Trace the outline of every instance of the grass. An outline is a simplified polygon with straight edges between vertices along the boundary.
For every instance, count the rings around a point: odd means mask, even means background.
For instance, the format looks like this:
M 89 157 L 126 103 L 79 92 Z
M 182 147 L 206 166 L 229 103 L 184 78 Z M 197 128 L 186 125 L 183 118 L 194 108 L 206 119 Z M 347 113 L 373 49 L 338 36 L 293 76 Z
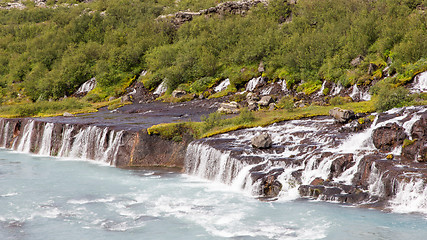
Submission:
M 90 104 L 73 98 L 69 98 L 61 101 L 51 101 L 53 102 L 45 101 L 16 104 L 14 105 L 6 105 L 0 106 L 0 117 L 6 118 L 27 117 L 48 117 L 61 115 L 66 112 L 74 114 L 86 112 L 93 112 L 97 110 Z
M 252 112 L 242 111 L 240 115 L 233 118 L 226 119 L 220 118 L 214 114 L 210 117 L 206 117 L 203 122 L 166 123 L 152 126 L 148 130 L 149 134 L 156 134 L 168 139 L 172 139 L 177 133 L 182 134 L 182 129 L 186 129 L 192 132 L 194 138 L 203 138 L 240 129 L 271 125 L 271 124 L 283 121 L 300 119 L 310 117 L 328 115 L 330 109 L 334 108 L 334 106 L 319 106 L 314 105 L 303 108 L 295 109 L 291 111 L 284 109 L 272 111 L 263 110 L 256 112 Z M 345 109 L 350 109 L 357 113 L 363 112 L 366 113 L 375 112 L 374 101 L 368 101 L 366 102 L 358 102 L 344 103 L 341 107 Z

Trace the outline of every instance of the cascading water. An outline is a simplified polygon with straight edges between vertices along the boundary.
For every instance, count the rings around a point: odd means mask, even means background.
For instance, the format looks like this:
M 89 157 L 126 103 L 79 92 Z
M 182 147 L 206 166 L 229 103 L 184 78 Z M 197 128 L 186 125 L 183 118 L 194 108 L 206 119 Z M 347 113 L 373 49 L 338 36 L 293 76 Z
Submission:
M 357 86 L 357 84 L 356 83 L 353 87 L 352 93 L 349 96 L 354 100 L 359 100 L 368 101 L 370 100 L 372 96 L 370 95 L 368 91 L 364 92 L 360 90 Z
M 414 78 L 414 83 L 410 90 L 412 94 L 413 93 L 418 93 L 427 92 L 427 71 L 424 72 L 419 74 Z
M 32 153 L 47 156 L 54 156 L 77 159 L 89 159 L 107 163 L 111 165 L 116 165 L 118 152 L 121 145 L 122 145 L 123 131 L 117 131 L 104 127 L 91 126 L 79 127 L 66 124 L 47 123 L 37 122 L 33 119 L 17 124 L 17 128 L 23 129 L 16 131 L 17 135 L 12 137 L 9 133 L 10 131 L 10 122 L 2 119 L 3 125 L 0 137 L 3 147 L 8 147 L 6 143 L 13 140 L 11 148 L 19 152 Z
M 33 134 L 34 122 L 34 120 L 29 120 L 29 121 L 25 126 L 24 128 L 22 137 L 18 145 L 15 150 L 22 152 L 29 153 L 31 149 L 31 145 L 32 143 L 31 139 Z
M 53 123 L 46 123 L 45 127 L 43 132 L 42 143 L 40 150 L 38 154 L 41 155 L 43 155 L 50 156 L 51 152 L 52 141 L 52 137 L 54 125 Z
M 408 200 L 401 196 L 406 196 L 406 192 L 414 192 L 413 196 L 424 196 L 427 191 L 425 184 L 420 187 L 421 183 L 417 180 L 417 185 L 410 183 L 416 180 L 412 178 L 408 181 L 401 181 L 400 176 L 405 172 L 398 167 L 412 168 L 412 162 L 393 160 L 386 161 L 386 156 L 391 153 L 396 154 L 397 151 L 386 153 L 378 151 L 373 144 L 372 136 L 375 129 L 394 123 L 404 128 L 405 132 L 410 132 L 415 122 L 427 111 L 427 107 L 409 107 L 411 108 L 395 109 L 383 114 L 372 114 L 376 117 L 368 128 L 359 131 L 351 130 L 355 122 L 343 126 L 336 124 L 330 117 L 319 117 L 314 119 L 296 120 L 270 126 L 241 130 L 196 141 L 188 147 L 185 161 L 187 174 L 193 175 L 233 186 L 237 186 L 250 193 L 260 194 L 259 189 L 271 175 L 283 185 L 278 199 L 294 199 L 300 196 L 298 192 L 302 186 L 325 182 L 319 189 L 323 191 L 335 191 L 333 196 L 329 200 L 340 199 L 348 202 L 348 197 L 360 192 L 373 197 L 372 199 L 385 198 L 387 194 L 396 194 L 393 200 L 394 210 L 398 206 L 407 204 Z M 250 143 L 251 138 L 262 132 L 267 132 L 272 136 L 273 148 L 264 150 L 253 148 Z M 399 181 L 399 190 L 385 193 L 385 184 L 390 185 L 389 181 Z M 418 200 L 417 211 L 427 211 L 425 201 Z M 359 183 L 366 187 L 357 190 Z M 385 168 L 383 162 L 387 162 L 389 167 Z M 384 178 L 384 173 L 392 169 Z M 311 190 L 314 196 L 317 190 Z
M 258 78 L 254 78 L 249 81 L 246 86 L 246 91 L 251 92 L 259 85 L 264 83 L 263 77 L 256 77 Z
M 215 93 L 216 92 L 220 92 L 226 89 L 230 84 L 230 80 L 228 78 L 224 80 L 219 84 L 219 85 L 214 88 Z

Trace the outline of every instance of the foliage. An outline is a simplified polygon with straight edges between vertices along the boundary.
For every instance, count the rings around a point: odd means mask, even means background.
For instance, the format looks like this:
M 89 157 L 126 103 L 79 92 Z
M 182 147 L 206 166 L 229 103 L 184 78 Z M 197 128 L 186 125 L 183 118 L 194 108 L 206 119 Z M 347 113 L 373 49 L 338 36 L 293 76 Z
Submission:
M 336 97 L 331 98 L 329 101 L 330 104 L 334 106 L 341 105 L 343 105 L 344 104 L 352 101 L 351 98 L 338 96 L 334 96 Z
M 285 109 L 289 111 L 293 111 L 295 109 L 294 100 L 292 96 L 283 96 L 279 101 L 276 106 L 280 109 Z
M 96 95 L 85 98 L 89 101 L 97 102 L 110 96 L 120 97 L 129 80 L 139 75 L 142 70 L 147 70 L 151 73 L 143 79 L 145 86 L 152 90 L 164 80 L 167 84 L 169 93 L 182 84 L 187 85 L 191 93 L 201 93 L 221 79 L 230 78 L 233 91 L 240 90 L 249 79 L 262 75 L 257 68 L 262 61 L 266 69 L 262 74 L 272 80 L 283 79 L 289 89 L 297 89 L 308 95 L 320 89 L 321 81 L 329 81 L 348 86 L 355 84 L 369 84 L 373 78 L 381 76 L 384 63 L 390 58 L 392 62 L 390 70 L 399 74 L 392 84 L 401 85 L 411 80 L 416 73 L 427 70 L 427 32 L 425 16 L 421 10 L 426 2 L 421 0 L 385 0 L 371 1 L 349 0 L 303 0 L 291 5 L 286 0 L 270 0 L 268 6 L 260 4 L 241 16 L 228 13 L 219 15 L 197 16 L 178 27 L 158 16 L 184 10 L 197 11 L 211 7 L 226 0 L 177 1 L 171 0 L 113 0 L 77 1 L 78 5 L 60 5 L 65 2 L 72 3 L 77 2 L 61 0 L 55 8 L 29 7 L 23 10 L 0 10 L 0 102 L 16 103 L 20 101 L 57 100 L 70 95 L 84 82 L 95 76 L 99 84 Z M 367 73 L 370 61 L 381 67 L 373 75 Z M 361 54 L 365 59 L 360 65 L 352 66 L 350 61 Z M 47 1 L 48 6 L 53 6 L 55 1 Z M 226 92 L 214 96 L 223 96 Z
M 397 107 L 402 107 L 406 104 L 411 100 L 408 95 L 409 91 L 406 88 L 402 87 L 392 88 L 394 87 L 390 86 L 385 85 L 385 86 L 380 88 L 378 92 L 378 98 L 376 102 L 375 103 L 375 107 L 377 111 L 382 112 Z

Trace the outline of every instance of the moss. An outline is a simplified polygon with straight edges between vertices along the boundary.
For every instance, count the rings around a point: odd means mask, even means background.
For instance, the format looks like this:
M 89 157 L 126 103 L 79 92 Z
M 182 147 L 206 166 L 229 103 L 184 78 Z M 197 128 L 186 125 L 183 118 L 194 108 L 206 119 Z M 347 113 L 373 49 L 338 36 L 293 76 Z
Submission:
M 391 154 L 388 154 L 386 157 L 386 159 L 391 160 L 395 157 Z
M 410 139 L 405 139 L 403 143 L 402 148 L 406 148 L 407 147 L 414 144 L 417 140 L 418 139 L 408 140 Z
M 302 84 L 298 86 L 297 90 L 298 92 L 302 92 L 307 95 L 310 95 L 315 92 L 319 90 L 320 90 L 322 83 L 321 81 L 307 81 L 309 82 L 302 83 Z

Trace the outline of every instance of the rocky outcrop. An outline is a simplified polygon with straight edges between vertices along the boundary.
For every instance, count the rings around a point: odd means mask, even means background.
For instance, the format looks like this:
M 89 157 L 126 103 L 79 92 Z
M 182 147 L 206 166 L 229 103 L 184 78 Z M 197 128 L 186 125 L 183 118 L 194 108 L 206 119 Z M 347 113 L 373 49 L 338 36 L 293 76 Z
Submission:
M 372 139 L 375 147 L 380 150 L 384 152 L 388 152 L 392 150 L 396 147 L 402 145 L 404 140 L 408 137 L 405 132 L 404 129 L 395 123 L 391 123 L 381 127 L 380 127 L 374 130 L 372 135 Z
M 266 133 L 262 133 L 256 136 L 251 139 L 251 143 L 253 147 L 263 149 L 270 148 L 272 145 L 272 140 L 270 134 Z
M 405 139 L 402 149 L 402 155 L 409 160 L 416 160 L 420 162 L 427 162 L 427 115 L 424 115 L 417 121 L 413 124 L 411 131 L 411 136 L 412 140 Z
M 220 113 L 229 114 L 235 114 L 239 113 L 239 106 L 237 102 L 231 102 L 227 103 L 221 103 L 220 106 L 217 111 Z
M 257 102 L 258 104 L 258 106 L 263 107 L 267 107 L 272 103 L 274 103 L 274 101 L 271 96 L 264 96 Z
M 259 4 L 266 4 L 269 2 L 266 0 L 253 0 L 249 1 L 239 1 L 233 2 L 233 1 L 221 3 L 214 7 L 209 8 L 201 10 L 197 12 L 187 12 L 183 11 L 172 14 L 159 16 L 157 20 L 168 20 L 173 23 L 177 28 L 186 22 L 192 21 L 194 16 L 198 16 L 205 15 L 209 16 L 212 15 L 222 15 L 229 14 L 240 15 L 244 15 L 253 7 Z

